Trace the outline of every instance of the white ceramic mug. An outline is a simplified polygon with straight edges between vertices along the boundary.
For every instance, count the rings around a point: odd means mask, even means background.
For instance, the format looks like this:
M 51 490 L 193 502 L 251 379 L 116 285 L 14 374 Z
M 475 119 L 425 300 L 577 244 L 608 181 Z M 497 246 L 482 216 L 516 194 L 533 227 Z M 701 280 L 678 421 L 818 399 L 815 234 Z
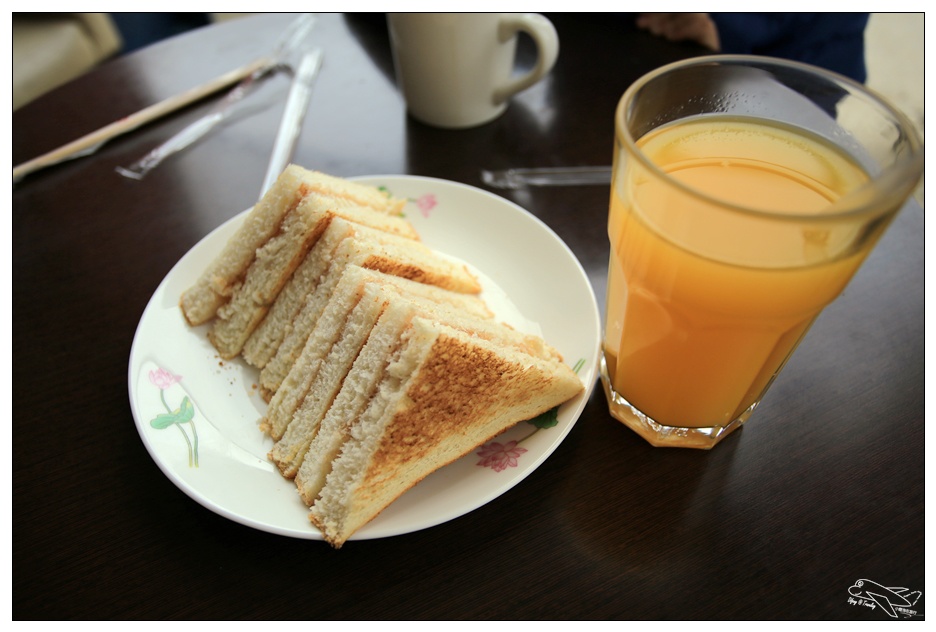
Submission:
M 445 128 L 463 128 L 475 126 L 491 121 L 504 112 L 512 95 L 531 86 L 544 77 L 554 66 L 559 50 L 558 36 L 551 22 L 542 15 L 530 13 L 399 13 L 387 15 L 397 79 L 411 115 L 428 124 Z M 538 53 L 536 66 L 526 74 L 513 79 L 517 36 L 520 31 L 528 33 L 537 45 Z

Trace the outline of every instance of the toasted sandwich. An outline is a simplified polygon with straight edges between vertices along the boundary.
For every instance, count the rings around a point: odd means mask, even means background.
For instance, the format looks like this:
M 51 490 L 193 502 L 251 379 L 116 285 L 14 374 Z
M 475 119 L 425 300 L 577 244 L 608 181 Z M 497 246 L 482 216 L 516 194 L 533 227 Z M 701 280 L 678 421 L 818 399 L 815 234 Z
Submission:
M 375 229 L 340 217 L 331 223 L 320 239 L 297 268 L 279 294 L 266 315 L 243 345 L 242 355 L 249 364 L 262 369 L 270 362 L 306 301 L 323 279 L 343 240 L 352 237 L 395 245 L 401 249 L 411 251 L 427 258 L 435 256 L 430 249 L 420 243 L 403 238 L 396 233 Z M 470 304 L 476 305 L 481 302 L 475 299 Z
M 310 511 L 310 521 L 323 532 L 324 538 L 336 548 L 405 492 L 429 474 L 463 456 L 520 421 L 531 419 L 571 399 L 583 390 L 583 383 L 563 362 L 542 359 L 426 318 L 416 317 L 408 325 L 395 346 L 373 362 L 370 371 L 381 376 L 361 415 L 357 416 Z
M 493 315 L 484 302 L 476 295 L 459 293 L 349 264 L 343 271 L 341 277 L 297 360 L 290 369 L 280 387 L 272 397 L 261 427 L 277 441 L 282 437 L 296 410 L 308 393 L 325 359 L 340 336 L 349 337 L 348 330 L 356 331 L 365 338 L 384 307 L 386 291 L 393 289 L 408 296 L 418 297 L 447 307 L 452 311 L 479 319 L 490 319 Z M 356 350 L 346 351 L 356 355 Z
M 417 248 L 410 242 L 402 244 L 355 229 L 355 233 L 341 241 L 329 261 L 328 269 L 316 286 L 303 300 L 303 304 L 285 330 L 283 337 L 272 358 L 265 364 L 260 374 L 260 388 L 268 402 L 277 390 L 298 357 L 330 299 L 333 292 L 347 266 L 354 265 L 460 293 L 477 294 L 482 290 L 479 281 L 465 266 L 424 247 Z
M 192 325 L 200 325 L 214 318 L 218 309 L 228 301 L 235 286 L 243 277 L 254 258 L 257 250 L 279 231 L 284 217 L 312 193 L 331 199 L 334 207 L 366 207 L 390 217 L 399 216 L 406 201 L 390 196 L 378 188 L 289 165 L 270 189 L 248 214 L 243 223 L 228 241 L 222 251 L 203 272 L 194 285 L 181 296 L 180 305 L 187 322 Z M 401 224 L 389 220 L 388 224 Z
M 295 476 L 300 496 L 310 506 L 321 489 L 332 463 L 356 420 L 375 391 L 381 373 L 373 368 L 381 364 L 389 349 L 397 348 L 400 339 L 415 317 L 427 318 L 462 331 L 476 338 L 486 340 L 548 362 L 562 363 L 561 355 L 539 337 L 519 332 L 492 319 L 479 320 L 434 302 L 428 302 L 395 291 L 381 293 L 385 309 L 374 324 L 362 348 L 361 334 L 343 336 L 330 352 L 304 400 L 293 416 L 284 435 L 274 447 L 271 457 L 285 477 Z M 350 332 L 356 332 L 360 327 L 355 323 Z

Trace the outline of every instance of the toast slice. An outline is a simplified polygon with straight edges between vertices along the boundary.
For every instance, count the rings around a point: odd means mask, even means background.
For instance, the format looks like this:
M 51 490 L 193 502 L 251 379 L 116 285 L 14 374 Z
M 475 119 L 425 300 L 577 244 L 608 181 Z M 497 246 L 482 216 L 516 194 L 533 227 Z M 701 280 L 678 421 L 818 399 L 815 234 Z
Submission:
M 335 346 L 304 401 L 295 413 L 284 436 L 274 447 L 271 457 L 286 477 L 295 476 L 299 493 L 307 505 L 313 504 L 350 429 L 375 391 L 381 373 L 373 368 L 381 364 L 389 349 L 396 347 L 404 331 L 415 317 L 428 318 L 506 348 L 511 348 L 544 361 L 562 363 L 561 354 L 538 337 L 519 332 L 492 319 L 478 320 L 434 303 L 428 303 L 400 294 L 386 295 L 387 308 L 373 328 L 362 349 L 345 349 L 345 337 Z M 333 356 L 342 359 L 350 356 L 354 364 L 331 363 Z
M 276 440 L 281 439 L 295 412 L 309 391 L 325 359 L 343 332 L 350 328 L 360 332 L 365 337 L 383 310 L 385 294 L 380 292 L 385 288 L 396 290 L 408 296 L 419 297 L 479 319 L 493 318 L 492 314 L 482 299 L 477 296 L 458 293 L 352 265 L 345 268 L 339 281 L 298 358 L 289 371 L 280 387 L 272 397 L 266 414 L 261 422 L 261 428 Z
M 271 306 L 284 288 L 296 275 L 297 269 L 309 259 L 308 254 L 333 223 L 339 223 L 345 234 L 354 234 L 354 227 L 380 240 L 391 240 L 396 243 L 407 244 L 415 238 L 416 234 L 403 219 L 387 215 L 365 207 L 336 205 L 333 199 L 311 192 L 297 207 L 286 214 L 277 233 L 256 251 L 255 257 L 247 269 L 243 281 L 235 286 L 230 300 L 218 309 L 217 317 L 209 336 L 222 358 L 229 359 L 238 355 L 253 332 L 264 320 Z M 320 262 L 312 259 L 300 273 L 304 281 L 312 274 L 319 270 Z M 427 248 L 413 241 L 413 248 Z M 326 249 L 332 240 L 326 240 Z
M 263 318 L 282 288 L 330 223 L 333 215 L 328 209 L 315 205 L 303 203 L 285 216 L 278 232 L 256 251 L 256 256 L 247 269 L 243 281 L 236 285 L 229 301 L 218 308 L 215 320 L 208 337 L 222 358 L 229 359 L 239 355 L 247 339 Z
M 248 214 L 243 223 L 228 241 L 222 251 L 203 272 L 192 287 L 185 291 L 180 300 L 180 306 L 188 323 L 193 326 L 202 324 L 212 319 L 220 307 L 228 301 L 236 284 L 243 278 L 258 249 L 277 233 L 285 216 L 312 193 L 329 198 L 335 207 L 367 207 L 388 217 L 399 216 L 406 201 L 390 196 L 378 188 L 307 170 L 295 165 L 289 165 L 270 189 Z M 400 225 L 400 222 L 389 221 L 385 223 Z
M 317 496 L 352 423 L 363 411 L 376 390 L 382 367 L 388 352 L 398 346 L 400 337 L 412 320 L 416 307 L 410 301 L 387 301 L 382 313 L 353 359 L 353 365 L 344 367 L 346 374 L 341 378 L 340 389 L 330 401 L 323 401 L 319 398 L 307 397 L 296 412 L 284 436 L 275 446 L 270 456 L 286 477 L 294 476 L 298 491 L 306 505 L 311 505 Z
M 379 237 L 360 229 L 355 229 L 355 234 L 341 241 L 329 263 L 328 269 L 314 290 L 305 297 L 303 305 L 284 332 L 283 338 L 274 354 L 260 372 L 260 385 L 263 396 L 269 401 L 289 372 L 314 329 L 346 267 L 354 265 L 448 290 L 468 294 L 480 294 L 481 286 L 477 279 L 464 265 L 446 258 L 423 246 L 415 247 L 413 242 L 401 243 Z
M 319 495 L 310 509 L 309 518 L 334 548 L 340 548 L 347 539 L 410 488 L 437 469 L 465 455 L 518 422 L 530 419 L 571 399 L 583 390 L 583 383 L 565 364 L 552 360 L 544 360 L 427 319 L 416 316 L 401 337 L 397 349 L 372 365 L 371 371 L 382 373 L 379 384 L 348 435 Z
M 306 297 L 313 292 L 328 269 L 335 252 L 342 241 L 354 234 L 354 225 L 349 222 L 333 220 L 286 283 L 264 317 L 244 344 L 241 354 L 247 363 L 258 368 L 263 368 L 276 351 L 288 327 L 300 309 Z
M 327 270 L 341 241 L 349 237 L 356 236 L 384 243 L 396 244 L 400 248 L 409 248 L 429 256 L 430 250 L 420 243 L 402 238 L 399 234 L 373 228 L 360 222 L 350 221 L 345 216 L 334 220 L 289 279 L 263 319 L 252 333 L 243 346 L 242 355 L 249 364 L 262 369 L 274 357 L 289 327 L 301 310 L 308 296 L 313 293 Z M 473 302 L 464 301 L 467 309 L 487 309 L 474 298 Z

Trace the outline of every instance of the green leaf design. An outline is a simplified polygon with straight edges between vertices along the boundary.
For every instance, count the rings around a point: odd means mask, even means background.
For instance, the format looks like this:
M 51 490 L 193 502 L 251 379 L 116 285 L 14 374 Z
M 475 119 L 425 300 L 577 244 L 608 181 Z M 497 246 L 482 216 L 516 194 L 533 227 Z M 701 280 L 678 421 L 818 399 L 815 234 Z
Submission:
M 194 406 L 186 395 L 182 401 L 179 408 L 169 413 L 161 413 L 149 422 L 154 429 L 165 429 L 175 424 L 187 423 L 194 418 Z
M 528 420 L 528 423 L 532 424 L 538 429 L 546 429 L 554 427 L 558 424 L 558 413 L 559 407 L 556 407 L 548 411 L 547 411 L 532 419 Z M 577 374 L 585 366 L 585 358 L 580 358 L 573 367 L 573 371 Z
M 558 423 L 558 407 L 557 407 L 545 412 L 530 420 L 529 423 L 535 426 L 539 429 L 545 429 L 555 427 Z
M 168 428 L 177 422 L 175 414 L 162 413 L 158 415 L 150 421 L 150 425 L 154 428 L 160 430 Z
M 194 407 L 187 395 L 185 395 L 180 405 L 180 409 L 177 411 L 180 416 L 180 423 L 188 422 L 192 420 L 194 417 L 195 412 Z

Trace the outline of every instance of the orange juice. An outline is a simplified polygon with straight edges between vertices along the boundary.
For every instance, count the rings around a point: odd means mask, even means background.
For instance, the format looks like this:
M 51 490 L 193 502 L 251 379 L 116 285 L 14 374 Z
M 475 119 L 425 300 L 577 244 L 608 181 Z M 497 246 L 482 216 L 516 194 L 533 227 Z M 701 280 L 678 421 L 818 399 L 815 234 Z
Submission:
M 657 170 L 630 156 L 616 159 L 609 219 L 611 248 L 604 343 L 605 378 L 616 395 L 660 425 L 695 428 L 724 427 L 749 414 L 820 311 L 840 294 L 884 227 L 865 230 L 867 223 L 830 218 L 835 200 L 869 180 L 865 172 L 845 155 L 823 141 L 788 128 L 747 119 L 715 115 L 666 125 L 639 139 L 637 145 Z

